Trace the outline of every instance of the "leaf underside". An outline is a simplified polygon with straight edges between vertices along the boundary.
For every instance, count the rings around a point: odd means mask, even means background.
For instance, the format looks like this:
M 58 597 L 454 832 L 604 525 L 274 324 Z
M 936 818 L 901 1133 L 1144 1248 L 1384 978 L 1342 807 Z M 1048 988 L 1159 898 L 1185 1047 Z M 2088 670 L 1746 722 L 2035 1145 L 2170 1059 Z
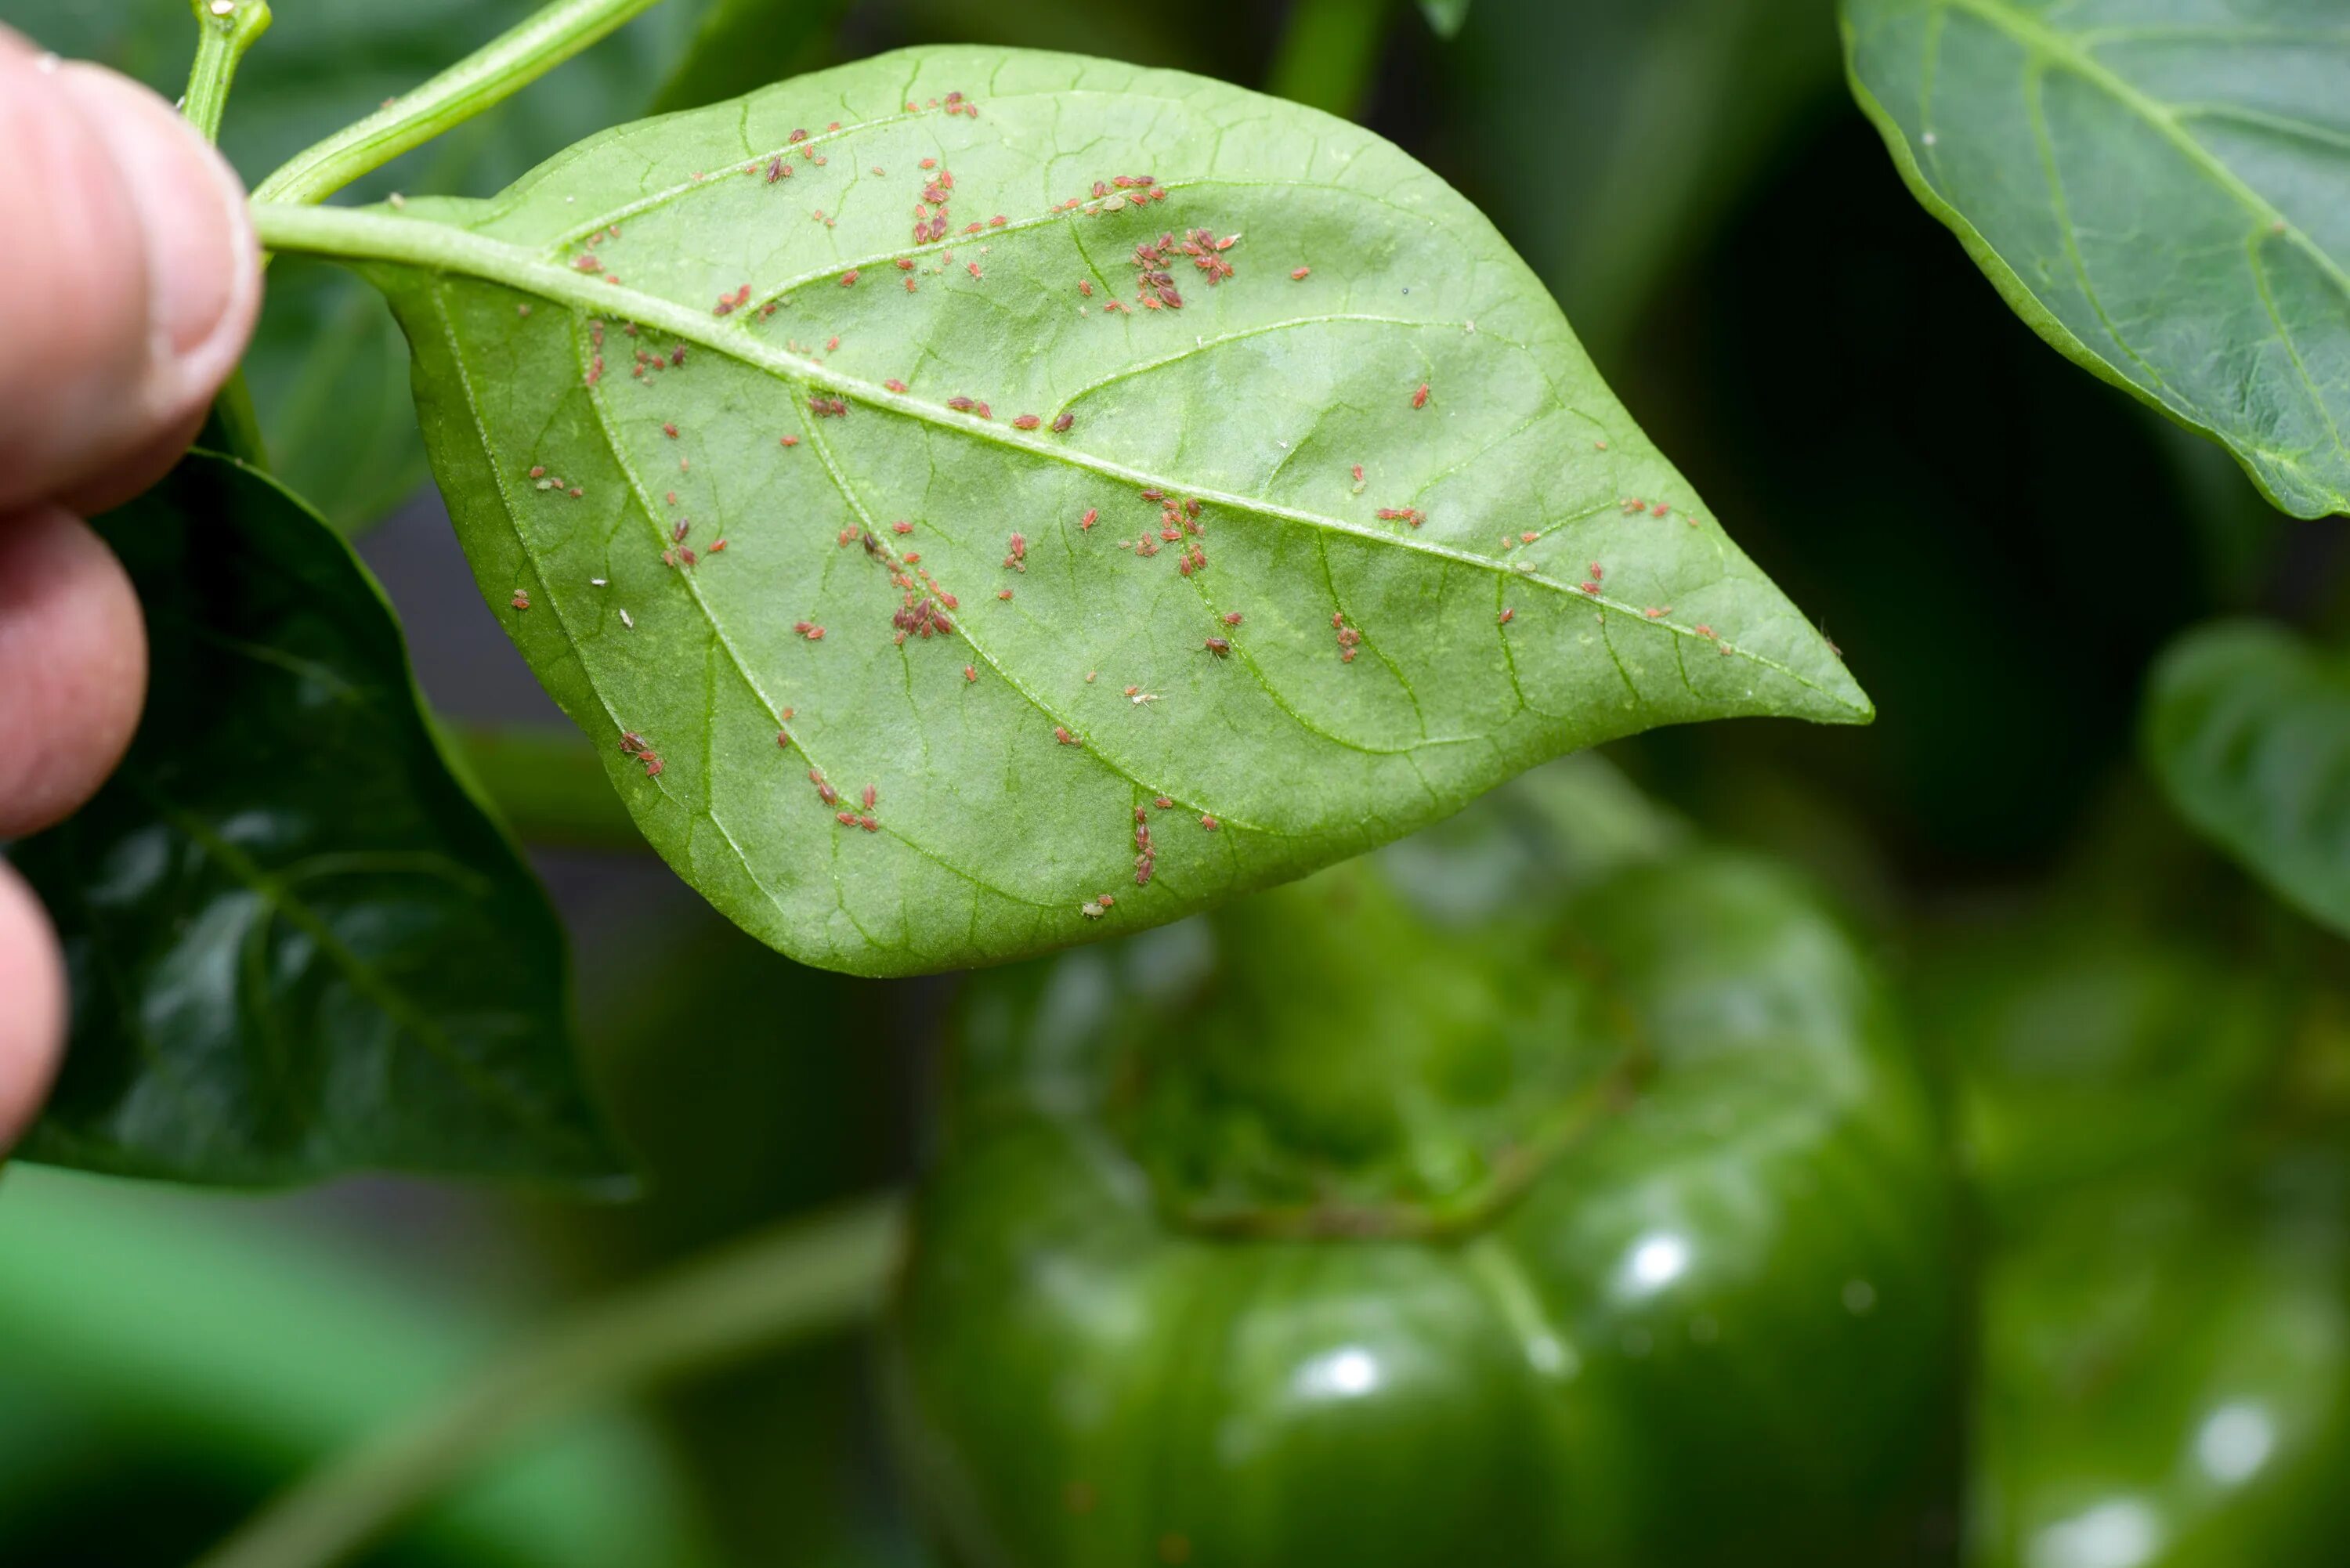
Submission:
M 2179 813 L 2289 902 L 2338 934 L 2350 938 L 2350 661 L 2316 649 L 2279 627 L 2254 622 L 2222 622 L 2188 633 L 2163 656 L 2151 679 L 2145 724 L 2147 758 Z
M 1541 286 L 1470 204 L 1396 149 L 1341 120 L 1204 79 L 1067 56 L 951 47 L 894 54 L 585 142 L 491 202 L 411 202 L 397 213 L 263 214 L 269 244 L 364 258 L 410 334 L 427 444 L 484 592 L 547 687 L 595 739 L 650 841 L 729 917 L 802 961 L 872 974 L 993 961 L 1170 919 L 1395 839 L 1541 759 L 1659 724 L 1751 713 L 1865 722 L 1867 701 L 1819 636 L 1737 549 L 1603 385 Z
M 369 577 L 325 524 L 270 481 L 230 459 L 195 452 L 157 490 L 98 521 L 138 587 L 148 622 L 151 668 L 146 713 L 126 760 L 98 797 L 62 825 L 6 848 L 54 916 L 68 955 L 75 1024 L 61 1079 L 21 1153 L 30 1158 L 124 1174 L 241 1184 L 283 1183 L 366 1168 L 576 1179 L 612 1177 L 620 1168 L 583 1092 L 573 1058 L 564 937 L 542 892 L 507 839 L 446 766 L 419 706 L 394 619 Z
M 1919 200 L 1953 230 L 2021 316 L 2074 361 L 2227 444 L 2278 507 L 2308 517 L 2350 506 L 2350 21 L 2336 0 L 1844 0 L 1850 64 L 1856 92 Z

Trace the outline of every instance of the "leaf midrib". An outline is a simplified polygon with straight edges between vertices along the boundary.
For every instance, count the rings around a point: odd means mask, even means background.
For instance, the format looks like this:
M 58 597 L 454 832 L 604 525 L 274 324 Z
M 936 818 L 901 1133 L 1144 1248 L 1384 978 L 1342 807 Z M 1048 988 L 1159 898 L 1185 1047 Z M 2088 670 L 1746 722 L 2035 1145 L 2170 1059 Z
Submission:
M 743 327 L 718 328 L 702 313 L 625 286 L 600 285 L 584 275 L 546 263 L 517 246 L 438 221 L 344 209 L 257 202 L 253 210 L 257 236 L 266 249 L 304 252 L 339 260 L 390 262 L 435 273 L 457 273 L 504 286 L 596 317 L 648 325 L 776 377 L 838 394 L 934 427 L 1134 486 L 1178 491 L 1215 505 L 1409 552 L 1527 583 L 1688 639 L 1705 641 L 1857 714 L 1867 708 L 1780 661 L 1739 646 L 1701 638 L 1691 625 L 1646 616 L 1639 607 L 1486 556 L 1271 502 L 1211 489 L 1041 440 L 899 393 L 756 339 Z

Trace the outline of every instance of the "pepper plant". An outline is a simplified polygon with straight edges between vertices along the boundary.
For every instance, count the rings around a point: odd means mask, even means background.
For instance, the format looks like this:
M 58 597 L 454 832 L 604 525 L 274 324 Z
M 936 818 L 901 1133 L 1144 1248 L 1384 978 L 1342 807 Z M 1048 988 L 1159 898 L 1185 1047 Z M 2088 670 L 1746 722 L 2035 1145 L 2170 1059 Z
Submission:
M 890 1447 L 927 1538 L 958 1564 L 1969 1562 L 2054 1565 L 2321 1561 L 2345 1520 L 2322 1480 L 2350 1448 L 2350 1280 L 2342 1269 L 2342 937 L 2350 936 L 2350 686 L 2340 650 L 2243 619 L 2191 628 L 2147 671 L 2139 743 L 2162 807 L 2276 896 L 2213 895 L 2255 939 L 2116 926 L 2115 859 L 2207 867 L 2186 837 L 2082 836 L 2049 914 L 1991 937 L 1928 917 L 1907 975 L 1797 873 L 1721 845 L 1586 753 L 1666 728 L 1741 717 L 1865 725 L 1876 711 L 1836 645 L 1734 542 L 1840 526 L 1839 451 L 1794 503 L 1715 511 L 1610 389 L 1629 306 L 1577 322 L 1467 195 L 1351 119 L 1388 16 L 1381 4 L 1301 0 L 1264 94 L 1190 73 L 999 44 L 924 45 L 795 73 L 838 6 L 715 0 L 694 26 L 644 0 L 355 14 L 373 47 L 464 32 L 474 52 L 280 161 L 252 192 L 274 322 L 172 478 L 99 524 L 139 583 L 156 653 L 148 716 L 118 778 L 76 818 L 7 849 L 66 936 L 76 1007 L 67 1068 L 25 1159 L 188 1182 L 251 1187 L 382 1169 L 627 1195 L 637 1172 L 579 1063 L 566 935 L 515 832 L 646 846 L 727 921 L 806 968 L 885 980 L 976 970 L 951 1006 L 931 1167 L 916 1194 L 822 1220 L 592 1312 L 501 1376 L 295 1490 L 208 1561 L 276 1568 L 347 1555 L 531 1416 L 877 1313 Z M 1843 63 L 1900 177 L 2026 324 L 2069 359 L 2225 450 L 2275 509 L 2315 520 L 2350 506 L 2350 130 L 2337 89 L 2350 28 L 2324 0 L 1842 0 Z M 1803 96 L 1773 12 L 1680 0 L 1586 96 L 1497 109 L 1545 134 L 1621 119 L 1620 171 L 1503 192 L 1513 236 L 1588 210 L 1613 241 L 1706 199 L 1685 162 Z M 419 696 L 395 616 L 348 543 L 430 469 L 485 606 L 582 739 L 462 732 Z M 198 0 L 189 118 L 235 136 L 240 62 L 269 69 L 264 0 Z M 525 171 L 480 116 L 630 23 L 549 120 L 565 150 Z M 1554 271 L 1604 307 L 1666 262 L 1667 243 L 1575 249 Z M 402 193 L 381 171 L 419 149 L 496 194 Z M 1426 38 L 1473 37 L 1486 7 L 1428 0 Z M 1652 794 L 1701 802 L 1650 738 Z M 1711 84 L 1650 121 L 1644 82 Z M 1995 598 L 2021 568 L 1992 558 L 1960 579 Z M 1760 763 L 1736 782 L 1752 813 L 1780 775 Z M 1776 725 L 1802 759 L 1835 738 Z

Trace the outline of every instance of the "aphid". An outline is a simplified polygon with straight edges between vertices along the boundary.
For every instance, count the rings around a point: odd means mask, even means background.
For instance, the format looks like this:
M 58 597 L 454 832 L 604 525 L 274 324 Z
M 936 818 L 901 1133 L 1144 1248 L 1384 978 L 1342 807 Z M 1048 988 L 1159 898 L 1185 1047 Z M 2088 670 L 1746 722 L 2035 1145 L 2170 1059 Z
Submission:
M 1597 597 L 1602 590 L 1599 582 L 1587 580 L 1576 585 L 1577 588 L 1587 596 Z
M 982 278 L 983 275 L 981 264 L 976 261 L 971 261 L 967 265 L 969 275 L 975 279 Z M 977 225 L 972 225 L 972 229 L 976 231 Z
M 1644 609 L 1642 613 L 1648 618 L 1653 620 L 1659 619 L 1670 613 L 1670 606 L 1663 607 L 1650 607 Z
M 902 394 L 909 390 L 907 384 L 900 380 L 895 379 L 891 379 L 885 381 L 885 388 L 890 391 Z
M 978 678 L 978 674 L 974 666 L 967 664 L 964 668 L 963 671 L 967 683 L 975 683 Z
M 679 504 L 677 493 L 673 491 L 666 492 L 666 501 L 669 505 L 673 506 Z
M 1716 634 L 1709 625 L 1700 622 L 1692 628 L 1696 635 L 1705 639 L 1711 639 L 1715 638 Z
M 862 792 L 862 804 L 868 812 L 877 805 L 878 794 L 877 786 L 869 783 Z
M 567 493 L 571 498 L 577 499 L 584 496 L 584 489 L 575 486 L 570 489 Z
M 681 516 L 673 524 L 671 531 L 673 542 L 682 542 L 690 531 L 690 519 Z
M 795 145 L 804 141 L 807 139 L 808 133 L 805 129 L 795 129 L 789 135 L 787 139 L 788 143 Z
M 1082 745 L 1082 742 L 1065 728 L 1055 725 L 1055 733 L 1057 742 L 1064 745 L 1077 746 Z
M 1591 562 L 1587 568 L 1587 576 L 1592 582 L 1599 582 L 1604 580 L 1605 574 L 1602 566 L 1596 562 Z
M 1650 509 L 1651 514 L 1658 517 L 1662 517 L 1668 515 L 1671 509 L 1669 504 L 1665 502 L 1658 502 Z
M 928 157 L 920 161 L 920 167 L 924 170 L 930 170 L 937 167 L 937 160 L 933 157 Z
M 1301 265 L 1291 272 L 1290 275 L 1293 281 L 1302 281 L 1310 275 L 1310 267 Z
M 601 271 L 601 265 L 597 256 L 592 253 L 583 253 L 575 259 L 574 265 L 581 273 L 592 275 Z
M 1153 488 L 1145 488 L 1140 493 L 1142 499 L 1154 503 L 1163 503 L 1167 498 L 1165 492 Z
M 1074 411 L 1064 411 L 1053 421 L 1050 428 L 1055 433 L 1066 433 L 1074 423 Z
M 674 440 L 679 438 L 678 427 L 673 423 L 665 422 L 662 427 L 664 434 L 670 439 Z
M 1416 410 L 1426 407 L 1430 395 L 1430 385 L 1424 382 L 1418 387 L 1411 399 L 1411 406 Z
M 1224 612 L 1222 618 L 1225 625 L 1235 627 L 1242 624 L 1243 618 L 1242 611 Z
M 512 607 L 518 611 L 526 610 L 531 607 L 527 591 L 518 587 L 514 593 L 511 602 Z
M 619 618 L 625 628 L 633 630 L 633 619 L 627 609 L 623 608 L 619 611 Z
M 837 351 L 841 339 L 837 335 L 828 338 L 826 344 L 826 351 L 829 353 Z
M 962 395 L 950 397 L 946 401 L 946 406 L 952 410 L 969 412 L 976 407 L 975 400 Z
M 1014 590 L 1008 587 L 999 590 L 996 597 L 1001 600 L 1011 600 L 1014 597 Z
M 1082 515 L 1079 524 L 1081 532 L 1088 532 L 1097 520 L 1097 509 L 1088 508 Z
M 546 472 L 544 466 L 535 466 L 528 471 L 528 477 L 533 480 L 537 480 L 543 478 Z
M 1023 414 L 1015 417 L 1013 421 L 1014 428 L 1025 431 L 1032 431 L 1039 428 L 1043 421 L 1039 416 L 1033 414 Z
M 852 268 L 843 274 L 839 280 L 839 286 L 843 287 L 849 287 L 854 286 L 858 281 L 861 274 L 859 269 Z
M 781 155 L 777 155 L 767 166 L 766 180 L 771 184 L 782 178 L 789 177 L 791 171 L 789 166 Z
M 1007 555 L 1003 563 L 1005 567 L 1024 572 L 1024 560 L 1027 544 L 1024 535 L 1014 531 L 1009 537 Z
M 844 826 L 856 826 L 858 823 L 859 819 L 855 813 L 844 810 L 836 813 L 836 820 Z
M 810 641 L 821 640 L 826 634 L 825 629 L 821 625 L 810 626 L 805 635 L 806 639 Z
M 918 291 L 917 281 L 910 275 L 903 279 L 905 291 L 910 294 Z
M 982 400 L 977 403 L 972 410 L 979 419 L 985 420 L 992 420 L 992 410 L 987 401 Z
M 787 731 L 779 731 L 777 737 L 777 743 L 779 748 L 787 749 L 792 745 L 792 738 Z
M 878 819 L 869 815 L 861 816 L 858 820 L 858 825 L 864 830 L 869 833 L 878 831 L 879 826 Z
M 1221 825 L 1213 815 L 1204 814 L 1200 819 L 1201 827 L 1208 831 L 1217 831 Z
M 644 767 L 645 775 L 649 778 L 658 776 L 663 772 L 663 764 L 658 755 L 649 751 L 642 753 L 639 759 Z
M 1210 636 L 1204 639 L 1204 649 L 1220 659 L 1228 656 L 1231 650 L 1231 645 L 1228 639 L 1215 636 Z
M 1153 803 L 1156 807 L 1162 810 L 1171 808 L 1174 804 L 1171 798 L 1162 794 L 1155 797 Z
M 1500 612 L 1497 618 L 1498 624 L 1507 624 L 1514 618 L 1514 611 L 1513 607 L 1505 607 Z
M 1088 901 L 1079 906 L 1079 912 L 1085 919 L 1097 920 L 1104 917 L 1105 911 L 1101 904 L 1097 901 Z
M 901 535 L 908 535 L 914 531 L 914 524 L 910 521 L 899 520 L 892 523 L 891 527 L 893 532 Z M 914 558 L 910 556 L 910 560 Z
M 727 547 L 728 541 L 723 536 L 708 546 L 708 553 L 713 555 L 723 552 Z
M 1090 281 L 1080 280 L 1078 287 L 1082 296 L 1091 298 L 1094 292 L 1093 285 Z

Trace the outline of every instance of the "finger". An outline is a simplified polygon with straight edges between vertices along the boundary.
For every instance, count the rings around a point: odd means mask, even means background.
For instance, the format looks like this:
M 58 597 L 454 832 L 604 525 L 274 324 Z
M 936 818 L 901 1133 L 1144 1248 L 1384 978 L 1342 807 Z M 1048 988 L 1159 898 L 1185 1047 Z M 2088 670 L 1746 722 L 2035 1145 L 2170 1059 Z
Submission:
M 144 621 L 128 575 L 110 549 L 84 524 L 58 507 L 43 505 L 0 520 L 0 838 L 26 835 L 60 820 L 94 793 L 127 750 L 143 702 L 148 671 Z
M 56 1073 L 62 1049 L 65 1028 L 65 981 L 57 941 L 41 905 L 11 867 L 0 860 L 0 994 L 8 1003 L 0 1009 L 0 1153 L 5 1153 L 30 1124 Z
M 259 296 L 257 253 L 240 184 L 227 164 L 157 96 L 112 72 L 35 54 L 21 38 L 0 28 L 0 232 L 30 239 L 11 247 L 8 275 L 0 291 L 0 511 L 92 483 L 200 411 L 234 365 L 250 331 Z

